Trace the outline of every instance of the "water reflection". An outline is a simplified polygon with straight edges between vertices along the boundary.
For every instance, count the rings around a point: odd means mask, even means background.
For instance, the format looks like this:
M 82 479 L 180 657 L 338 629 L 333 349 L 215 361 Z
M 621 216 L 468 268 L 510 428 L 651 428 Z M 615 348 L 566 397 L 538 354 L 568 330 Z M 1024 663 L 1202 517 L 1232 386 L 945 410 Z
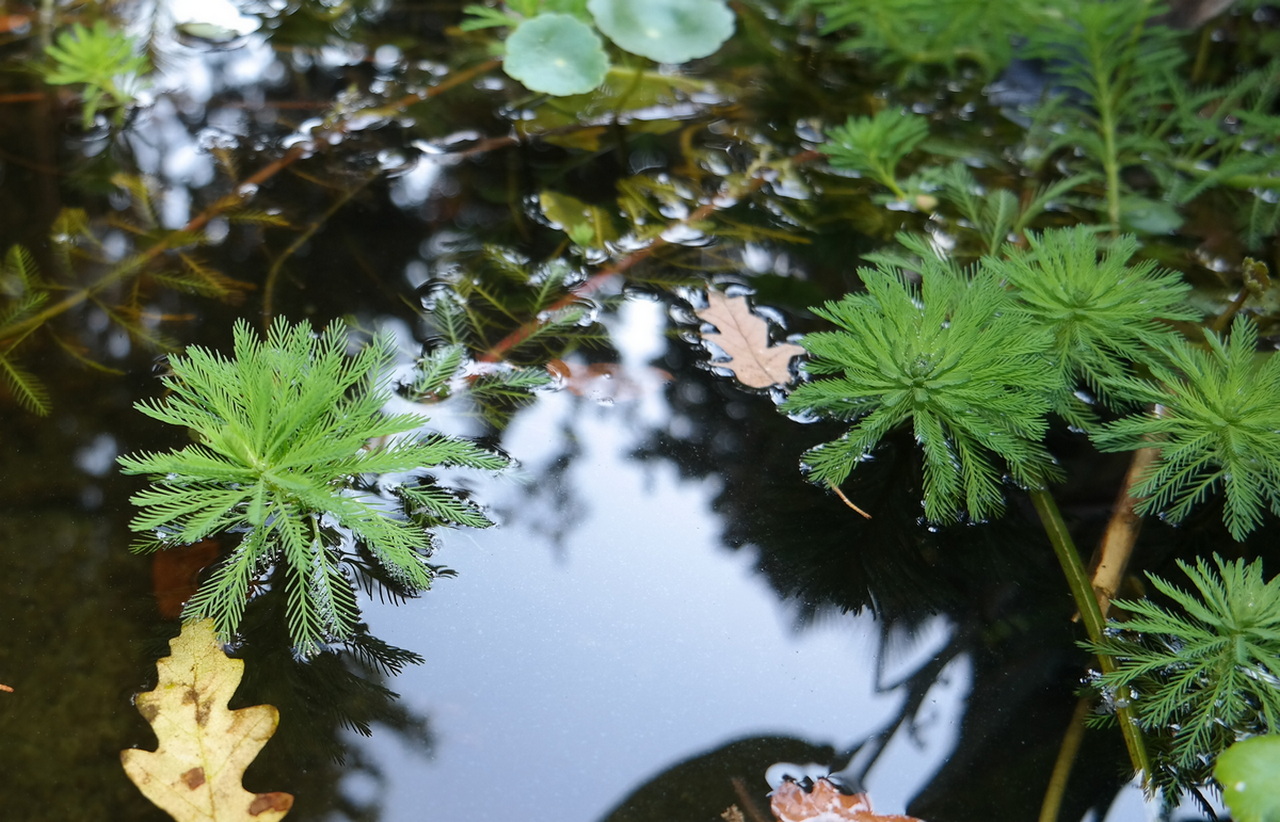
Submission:
M 562 392 L 517 415 L 502 441 L 535 484 L 553 469 L 576 519 L 555 538 L 542 531 L 544 512 L 531 511 L 525 489 L 503 481 L 477 492 L 505 517 L 498 530 L 448 535 L 437 557 L 459 572 L 420 600 L 397 608 L 372 606 L 367 612 L 373 632 L 395 644 L 422 650 L 426 664 L 405 671 L 395 683 L 410 711 L 432 715 L 437 744 L 431 764 L 404 761 L 398 744 L 376 736 L 362 748 L 389 773 L 386 820 L 415 819 L 425 802 L 439 819 L 505 820 L 513 806 L 532 819 L 695 819 L 645 797 L 670 796 L 671 778 L 690 799 L 684 811 L 732 805 L 734 776 L 758 799 L 768 790 L 763 769 L 777 759 L 823 757 L 828 762 L 894 723 L 905 696 L 878 688 L 875 659 L 881 630 L 869 615 L 827 613 L 800 630 L 793 612 L 755 569 L 753 551 L 727 551 L 718 538 L 725 524 L 712 508 L 723 487 L 715 478 L 682 478 L 672 464 L 630 458 L 646 431 L 670 421 L 668 402 L 656 391 L 632 403 L 600 406 Z M 962 662 L 929 681 L 909 734 L 898 734 L 865 778 L 880 807 L 902 807 L 940 765 L 954 743 L 958 713 L 970 680 Z M 626 363 L 662 349 L 662 312 L 643 308 L 613 333 Z M 487 776 L 497 775 L 505 801 L 477 799 Z M 932 640 L 921 641 L 928 661 L 947 631 L 935 622 Z

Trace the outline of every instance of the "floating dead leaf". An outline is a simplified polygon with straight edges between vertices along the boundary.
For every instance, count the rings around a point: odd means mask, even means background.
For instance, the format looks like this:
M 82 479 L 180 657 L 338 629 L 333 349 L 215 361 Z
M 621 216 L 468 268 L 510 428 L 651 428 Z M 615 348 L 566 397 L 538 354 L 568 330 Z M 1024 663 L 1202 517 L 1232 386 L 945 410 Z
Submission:
M 714 365 L 730 369 L 738 380 L 748 387 L 765 388 L 791 382 L 790 364 L 792 359 L 805 353 L 801 346 L 790 343 L 770 344 L 768 321 L 752 312 L 746 297 L 730 297 L 718 291 L 708 291 L 708 308 L 696 311 L 697 317 L 717 327 L 717 332 L 704 333 L 702 338 L 713 343 L 728 355 L 728 359 L 713 361 Z
M 652 391 L 656 391 L 658 385 L 671 381 L 674 377 L 665 370 L 653 367 L 636 370 L 629 370 L 619 363 L 587 363 L 554 359 L 547 363 L 547 369 L 559 379 L 565 390 L 576 395 L 604 403 L 632 400 L 637 399 Z
M 293 805 L 293 795 L 279 792 L 255 794 L 242 788 L 242 774 L 274 732 L 280 719 L 276 708 L 267 704 L 229 711 L 228 702 L 241 681 L 244 663 L 226 656 L 216 638 L 211 619 L 186 624 L 178 637 L 170 641 L 171 655 L 158 660 L 159 682 L 154 690 L 137 695 L 137 709 L 152 726 L 160 743 L 155 753 L 131 748 L 120 753 L 125 772 L 149 800 L 180 822 L 274 822 L 283 818 Z
M 873 813 L 868 794 L 844 794 L 829 779 L 819 778 L 814 782 L 811 790 L 807 791 L 798 783 L 787 780 L 771 793 L 771 810 L 778 822 L 923 822 L 916 818 L 903 815 L 888 815 Z

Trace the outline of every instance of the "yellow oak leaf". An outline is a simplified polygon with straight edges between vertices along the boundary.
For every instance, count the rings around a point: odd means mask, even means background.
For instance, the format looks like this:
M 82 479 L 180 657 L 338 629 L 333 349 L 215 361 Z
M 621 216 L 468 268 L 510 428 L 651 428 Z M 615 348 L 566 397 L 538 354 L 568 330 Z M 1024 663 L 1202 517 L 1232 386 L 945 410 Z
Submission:
M 160 745 L 154 753 L 133 748 L 120 752 L 126 773 L 149 800 L 180 822 L 272 822 L 282 819 L 293 805 L 293 795 L 279 792 L 254 794 L 241 785 L 242 774 L 275 731 L 280 718 L 276 707 L 264 704 L 230 711 L 227 704 L 241 681 L 244 662 L 227 656 L 217 640 L 211 619 L 186 624 L 179 635 L 170 641 L 171 655 L 158 660 L 159 682 L 154 690 L 138 694 L 136 708 L 153 727 Z
M 703 338 L 715 344 L 728 356 L 728 360 L 714 360 L 713 365 L 730 369 L 742 384 L 754 388 L 764 388 L 791 382 L 790 363 L 793 358 L 805 354 L 805 349 L 793 343 L 770 344 L 768 321 L 752 312 L 746 298 L 741 296 L 730 297 L 718 291 L 708 291 L 708 307 L 695 312 L 700 319 L 715 326 L 719 331 L 702 333 Z

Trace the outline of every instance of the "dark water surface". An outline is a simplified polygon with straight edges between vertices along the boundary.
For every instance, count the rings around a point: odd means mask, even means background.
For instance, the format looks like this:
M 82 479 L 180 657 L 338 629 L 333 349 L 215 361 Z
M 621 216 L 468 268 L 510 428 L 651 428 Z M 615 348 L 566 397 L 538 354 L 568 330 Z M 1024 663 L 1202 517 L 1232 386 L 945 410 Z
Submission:
M 869 521 L 801 478 L 798 455 L 840 429 L 786 420 L 770 398 L 709 370 L 692 312 L 707 281 L 745 286 L 794 332 L 815 326 L 804 307 L 852 286 L 854 261 L 894 229 L 839 178 L 804 190 L 781 178 L 726 214 L 715 238 L 686 228 L 660 253 L 590 296 L 599 347 L 567 343 L 558 350 L 576 369 L 607 362 L 605 376 L 546 393 L 496 426 L 459 401 L 417 408 L 444 431 L 485 438 L 520 462 L 510 475 L 459 479 L 500 523 L 492 530 L 447 532 L 434 559 L 450 570 L 426 596 L 402 604 L 365 596 L 369 634 L 424 658 L 393 676 L 346 654 L 298 664 L 288 652 L 279 605 L 265 597 L 250 610 L 239 651 L 249 660 L 241 704 L 278 704 L 283 724 L 245 780 L 252 789 L 294 792 L 293 819 L 471 822 L 711 822 L 730 805 L 767 807 L 765 769 L 781 760 L 848 768 L 882 810 L 942 822 L 1033 819 L 1087 662 L 1062 578 L 1030 508 L 1016 497 L 999 523 L 934 530 L 920 522 L 919 469 L 907 437 L 887 443 L 854 484 Z M 622 219 L 613 195 L 624 180 L 676 181 L 695 203 L 708 201 L 717 169 L 743 167 L 753 150 L 799 152 L 813 121 L 872 93 L 854 77 L 814 83 L 796 47 L 759 37 L 727 49 L 719 67 L 735 83 L 600 127 L 576 142 L 514 139 L 513 123 L 548 112 L 491 68 L 433 99 L 361 124 L 244 193 L 289 228 L 214 219 L 204 260 L 253 287 L 236 301 L 219 302 L 149 283 L 140 287 L 143 324 L 182 344 L 228 348 L 232 319 L 275 313 L 320 325 L 339 317 L 397 332 L 404 374 L 432 330 L 420 311 L 440 282 L 456 284 L 505 255 L 599 270 L 606 252 L 573 250 L 539 207 L 541 193 L 564 192 Z M 130 554 L 130 496 L 141 484 L 116 472 L 116 455 L 180 445 L 184 437 L 132 411 L 133 402 L 158 395 L 159 352 L 123 332 L 111 314 L 132 297 L 124 284 L 66 313 L 24 348 L 25 364 L 49 385 L 54 411 L 41 419 L 7 398 L 0 402 L 0 680 L 17 690 L 0 696 L 0 820 L 163 820 L 122 776 L 118 751 L 155 743 L 130 698 L 154 683 L 154 664 L 178 625 L 157 612 L 151 559 Z M 23 242 L 50 268 L 49 226 L 60 207 L 84 208 L 103 246 L 85 277 L 146 246 L 138 207 L 108 182 L 113 173 L 141 175 L 160 228 L 179 228 L 233 186 L 278 159 L 335 109 L 393 100 L 484 64 L 486 53 L 454 31 L 461 4 L 393 4 L 346 15 L 267 15 L 274 25 L 225 49 L 161 42 L 163 74 L 123 131 L 82 134 L 54 95 L 0 109 L 0 246 Z M 1118 776 L 1123 756 L 1117 734 L 1089 734 L 1062 818 L 1134 822 L 1155 815 Z M 1064 507 L 1084 546 L 1097 538 L 1125 464 L 1066 436 L 1056 445 L 1081 481 L 1063 490 Z M 1197 537 L 1153 522 L 1141 547 L 1168 561 Z M 479 351 L 511 329 L 497 311 Z M 13 94 L 40 86 L 17 74 L 3 81 Z M 513 304 L 525 298 L 522 283 L 494 288 Z M 689 213 L 670 203 L 651 223 Z M 957 119 L 957 141 L 976 130 Z M 967 106 L 942 94 L 934 106 Z

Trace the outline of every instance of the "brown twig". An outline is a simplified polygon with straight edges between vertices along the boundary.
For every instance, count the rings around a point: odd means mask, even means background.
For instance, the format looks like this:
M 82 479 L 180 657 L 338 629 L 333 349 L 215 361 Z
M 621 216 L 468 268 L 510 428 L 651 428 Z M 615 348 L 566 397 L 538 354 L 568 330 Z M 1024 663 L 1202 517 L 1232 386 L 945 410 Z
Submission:
M 828 484 L 831 490 L 850 508 L 862 516 L 867 519 L 872 519 L 871 515 L 852 502 L 836 484 L 828 482 Z
M 1091 584 L 1103 616 L 1107 615 L 1111 601 L 1120 587 L 1142 524 L 1142 519 L 1133 509 L 1138 500 L 1129 492 L 1158 456 L 1158 449 L 1149 446 L 1135 451 L 1117 497 L 1113 511 L 1096 553 L 1097 559 L 1091 578 Z
M 348 120 L 343 119 L 326 128 L 319 129 L 311 139 L 294 144 L 282 155 L 239 183 L 235 190 L 218 199 L 171 236 L 179 236 L 200 231 L 212 220 L 253 196 L 252 191 L 297 161 L 322 147 L 330 144 L 329 137 L 346 132 Z M 111 276 L 104 277 L 90 286 L 71 293 L 63 299 L 24 319 L 0 330 L 5 341 L 24 336 L 53 318 L 81 304 L 125 276 L 138 271 L 171 248 L 167 240 L 162 239 L 140 253 L 129 266 L 121 267 Z M 404 96 L 390 105 L 371 111 L 365 110 L 360 113 L 366 115 L 389 108 L 398 111 L 412 104 L 424 101 L 487 72 L 500 65 L 501 60 L 493 59 L 453 74 L 435 86 Z
M 593 293 L 614 277 L 624 273 L 672 242 L 665 237 L 672 229 L 701 222 L 722 208 L 734 204 L 763 187 L 768 182 L 764 175 L 753 176 L 740 190 L 711 199 L 684 217 L 674 221 L 649 244 L 623 257 L 614 263 L 590 276 L 568 294 L 553 303 L 542 312 L 545 317 L 569 306 L 582 297 Z M 534 319 L 520 326 L 492 346 L 477 359 L 481 362 L 497 362 L 513 349 L 529 338 L 541 326 L 541 321 Z M 805 151 L 790 158 L 790 163 L 795 165 L 809 162 L 823 155 L 815 151 Z
M 734 775 L 731 780 L 735 793 L 738 797 L 740 803 L 740 809 L 745 808 L 746 814 L 754 822 L 770 822 L 758 807 L 754 798 L 748 790 L 742 778 Z

